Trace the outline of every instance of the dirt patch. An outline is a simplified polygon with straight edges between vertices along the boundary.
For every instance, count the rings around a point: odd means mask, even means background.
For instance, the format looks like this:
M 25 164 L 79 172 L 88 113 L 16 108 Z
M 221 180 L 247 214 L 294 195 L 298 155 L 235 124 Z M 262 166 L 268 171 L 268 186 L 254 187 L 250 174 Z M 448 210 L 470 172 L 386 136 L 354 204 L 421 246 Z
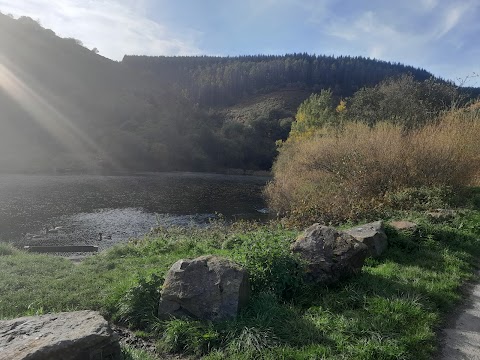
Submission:
M 156 352 L 155 339 L 151 338 L 146 338 L 137 336 L 130 330 L 126 328 L 116 325 L 111 325 L 114 332 L 119 336 L 121 345 L 126 346 L 147 352 L 153 357 L 157 359 L 174 360 L 186 360 L 191 358 L 179 355 L 160 353 Z

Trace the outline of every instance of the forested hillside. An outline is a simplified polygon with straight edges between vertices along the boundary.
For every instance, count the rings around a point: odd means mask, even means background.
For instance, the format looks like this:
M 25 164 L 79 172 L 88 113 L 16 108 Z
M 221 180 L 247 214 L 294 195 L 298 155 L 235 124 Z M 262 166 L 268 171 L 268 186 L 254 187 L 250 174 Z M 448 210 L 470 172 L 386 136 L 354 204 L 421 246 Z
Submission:
M 204 106 L 222 106 L 235 104 L 243 97 L 287 88 L 306 89 L 315 92 L 329 88 L 338 96 L 346 97 L 363 87 L 372 86 L 386 78 L 410 72 L 418 80 L 425 80 L 433 76 L 425 70 L 403 65 L 357 57 L 342 56 L 338 57 L 309 55 L 305 53 L 281 56 L 271 55 L 242 56 L 238 57 L 213 57 L 209 56 L 191 57 L 172 57 L 124 56 L 123 63 L 140 72 L 145 72 L 151 75 L 157 84 L 176 84 L 187 91 L 192 100 Z
M 287 138 L 298 107 L 313 92 L 330 88 L 335 103 L 366 86 L 374 86 L 386 78 L 409 73 L 417 80 L 428 80 L 432 75 L 425 70 L 397 64 L 356 57 L 336 57 L 296 54 L 281 56 L 201 57 L 161 57 L 125 56 L 122 62 L 111 61 L 86 48 L 77 39 L 62 39 L 29 18 L 14 19 L 0 13 L 0 172 L 152 171 L 173 170 L 219 171 L 229 168 L 269 170 L 276 152 L 276 140 Z

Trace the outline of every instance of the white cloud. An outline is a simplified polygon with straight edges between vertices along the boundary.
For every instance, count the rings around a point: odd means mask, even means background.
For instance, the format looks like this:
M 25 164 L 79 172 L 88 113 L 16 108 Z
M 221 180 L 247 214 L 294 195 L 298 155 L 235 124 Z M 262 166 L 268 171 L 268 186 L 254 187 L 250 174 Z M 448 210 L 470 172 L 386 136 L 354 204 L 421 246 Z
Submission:
M 443 17 L 443 21 L 441 22 L 440 27 L 438 31 L 437 38 L 440 38 L 444 36 L 457 26 L 463 18 L 471 8 L 471 5 L 468 3 L 457 3 L 450 8 L 446 10 Z
M 419 2 L 423 7 L 422 12 L 413 6 L 405 7 L 403 2 L 396 11 L 392 9 L 378 8 L 373 11 L 366 11 L 347 14 L 346 16 L 335 15 L 319 27 L 322 34 L 322 51 L 338 55 L 343 54 L 358 55 L 390 61 L 400 62 L 429 70 L 448 79 L 454 80 L 472 72 L 464 69 L 474 69 L 479 67 L 474 64 L 467 63 L 467 59 L 459 58 L 454 55 L 462 53 L 465 57 L 473 58 L 473 47 L 476 46 L 472 36 L 480 30 L 476 15 L 480 6 L 473 1 L 465 1 L 452 4 L 448 2 L 439 0 L 423 0 Z M 432 11 L 426 12 L 427 7 Z
M 404 31 L 395 28 L 393 23 L 387 24 L 381 16 L 371 11 L 366 11 L 358 16 L 356 20 L 344 19 L 334 19 L 325 27 L 324 31 L 327 35 L 332 36 L 351 44 L 351 47 L 360 50 L 364 56 L 368 56 L 374 58 L 388 60 L 405 61 L 405 57 L 414 52 L 418 58 L 422 58 L 422 44 L 429 42 L 429 35 L 419 35 Z
M 97 47 L 102 55 L 117 60 L 121 60 L 124 54 L 161 55 L 193 55 L 201 52 L 196 44 L 201 34 L 192 30 L 184 29 L 182 34 L 173 34 L 167 27 L 146 18 L 148 0 L 135 1 L 131 0 L 116 1 L 112 0 L 25 0 L 13 2 L 9 0 L 0 0 L 0 11 L 4 13 L 10 13 L 16 16 L 24 15 L 39 20 L 42 25 L 55 31 L 61 37 L 73 37 L 79 39 L 89 48 Z

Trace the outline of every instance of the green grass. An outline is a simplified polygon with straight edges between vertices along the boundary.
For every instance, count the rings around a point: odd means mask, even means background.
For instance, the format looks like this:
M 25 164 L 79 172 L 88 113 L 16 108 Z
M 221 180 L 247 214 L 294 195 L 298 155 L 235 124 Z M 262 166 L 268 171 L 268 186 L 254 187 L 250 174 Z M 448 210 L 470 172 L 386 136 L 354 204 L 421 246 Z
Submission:
M 360 275 L 330 287 L 314 287 L 302 282 L 302 263 L 288 251 L 290 243 L 298 235 L 297 231 L 285 229 L 278 225 L 261 225 L 237 224 L 229 228 L 215 226 L 210 229 L 161 229 L 155 236 L 117 247 L 92 257 L 77 266 L 62 258 L 22 253 L 6 245 L 0 245 L 0 318 L 82 309 L 96 309 L 117 323 L 126 325 L 156 339 L 159 352 L 179 353 L 197 358 L 216 359 L 429 359 L 437 345 L 436 332 L 445 316 L 460 299 L 460 286 L 472 276 L 474 267 L 480 255 L 480 211 L 466 210 L 447 222 L 435 225 L 419 214 L 408 214 L 420 224 L 418 233 L 398 233 L 387 227 L 390 244 L 388 251 L 379 259 L 368 259 Z M 155 316 L 161 284 L 168 268 L 178 259 L 196 257 L 205 254 L 217 254 L 230 257 L 241 263 L 249 270 L 253 288 L 253 296 L 249 304 L 235 320 L 215 324 L 191 320 L 158 321 Z M 133 349 L 127 349 L 131 359 L 143 357 Z
M 150 354 L 145 351 L 136 349 L 129 347 L 123 347 L 122 350 L 123 360 L 155 360 L 155 358 Z

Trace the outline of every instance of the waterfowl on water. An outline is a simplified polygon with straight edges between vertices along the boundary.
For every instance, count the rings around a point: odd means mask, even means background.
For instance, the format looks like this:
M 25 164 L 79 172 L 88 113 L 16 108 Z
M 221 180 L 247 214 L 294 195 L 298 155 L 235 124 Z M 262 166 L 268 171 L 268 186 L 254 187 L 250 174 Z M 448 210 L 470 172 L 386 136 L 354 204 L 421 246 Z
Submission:
M 104 238 L 110 240 L 112 239 L 112 235 L 108 235 L 104 237 L 102 232 L 99 232 L 99 241 L 102 241 Z
M 53 227 L 50 229 L 49 230 L 47 226 L 45 226 L 45 233 L 48 234 L 50 233 L 54 234 L 58 233 L 64 229 L 62 226 L 59 226 Z
M 26 239 L 43 239 L 44 237 L 43 235 L 27 233 L 21 235 Z
M 262 209 L 256 209 L 256 211 L 263 214 L 267 214 L 269 213 L 269 209 L 265 208 L 260 208 Z

